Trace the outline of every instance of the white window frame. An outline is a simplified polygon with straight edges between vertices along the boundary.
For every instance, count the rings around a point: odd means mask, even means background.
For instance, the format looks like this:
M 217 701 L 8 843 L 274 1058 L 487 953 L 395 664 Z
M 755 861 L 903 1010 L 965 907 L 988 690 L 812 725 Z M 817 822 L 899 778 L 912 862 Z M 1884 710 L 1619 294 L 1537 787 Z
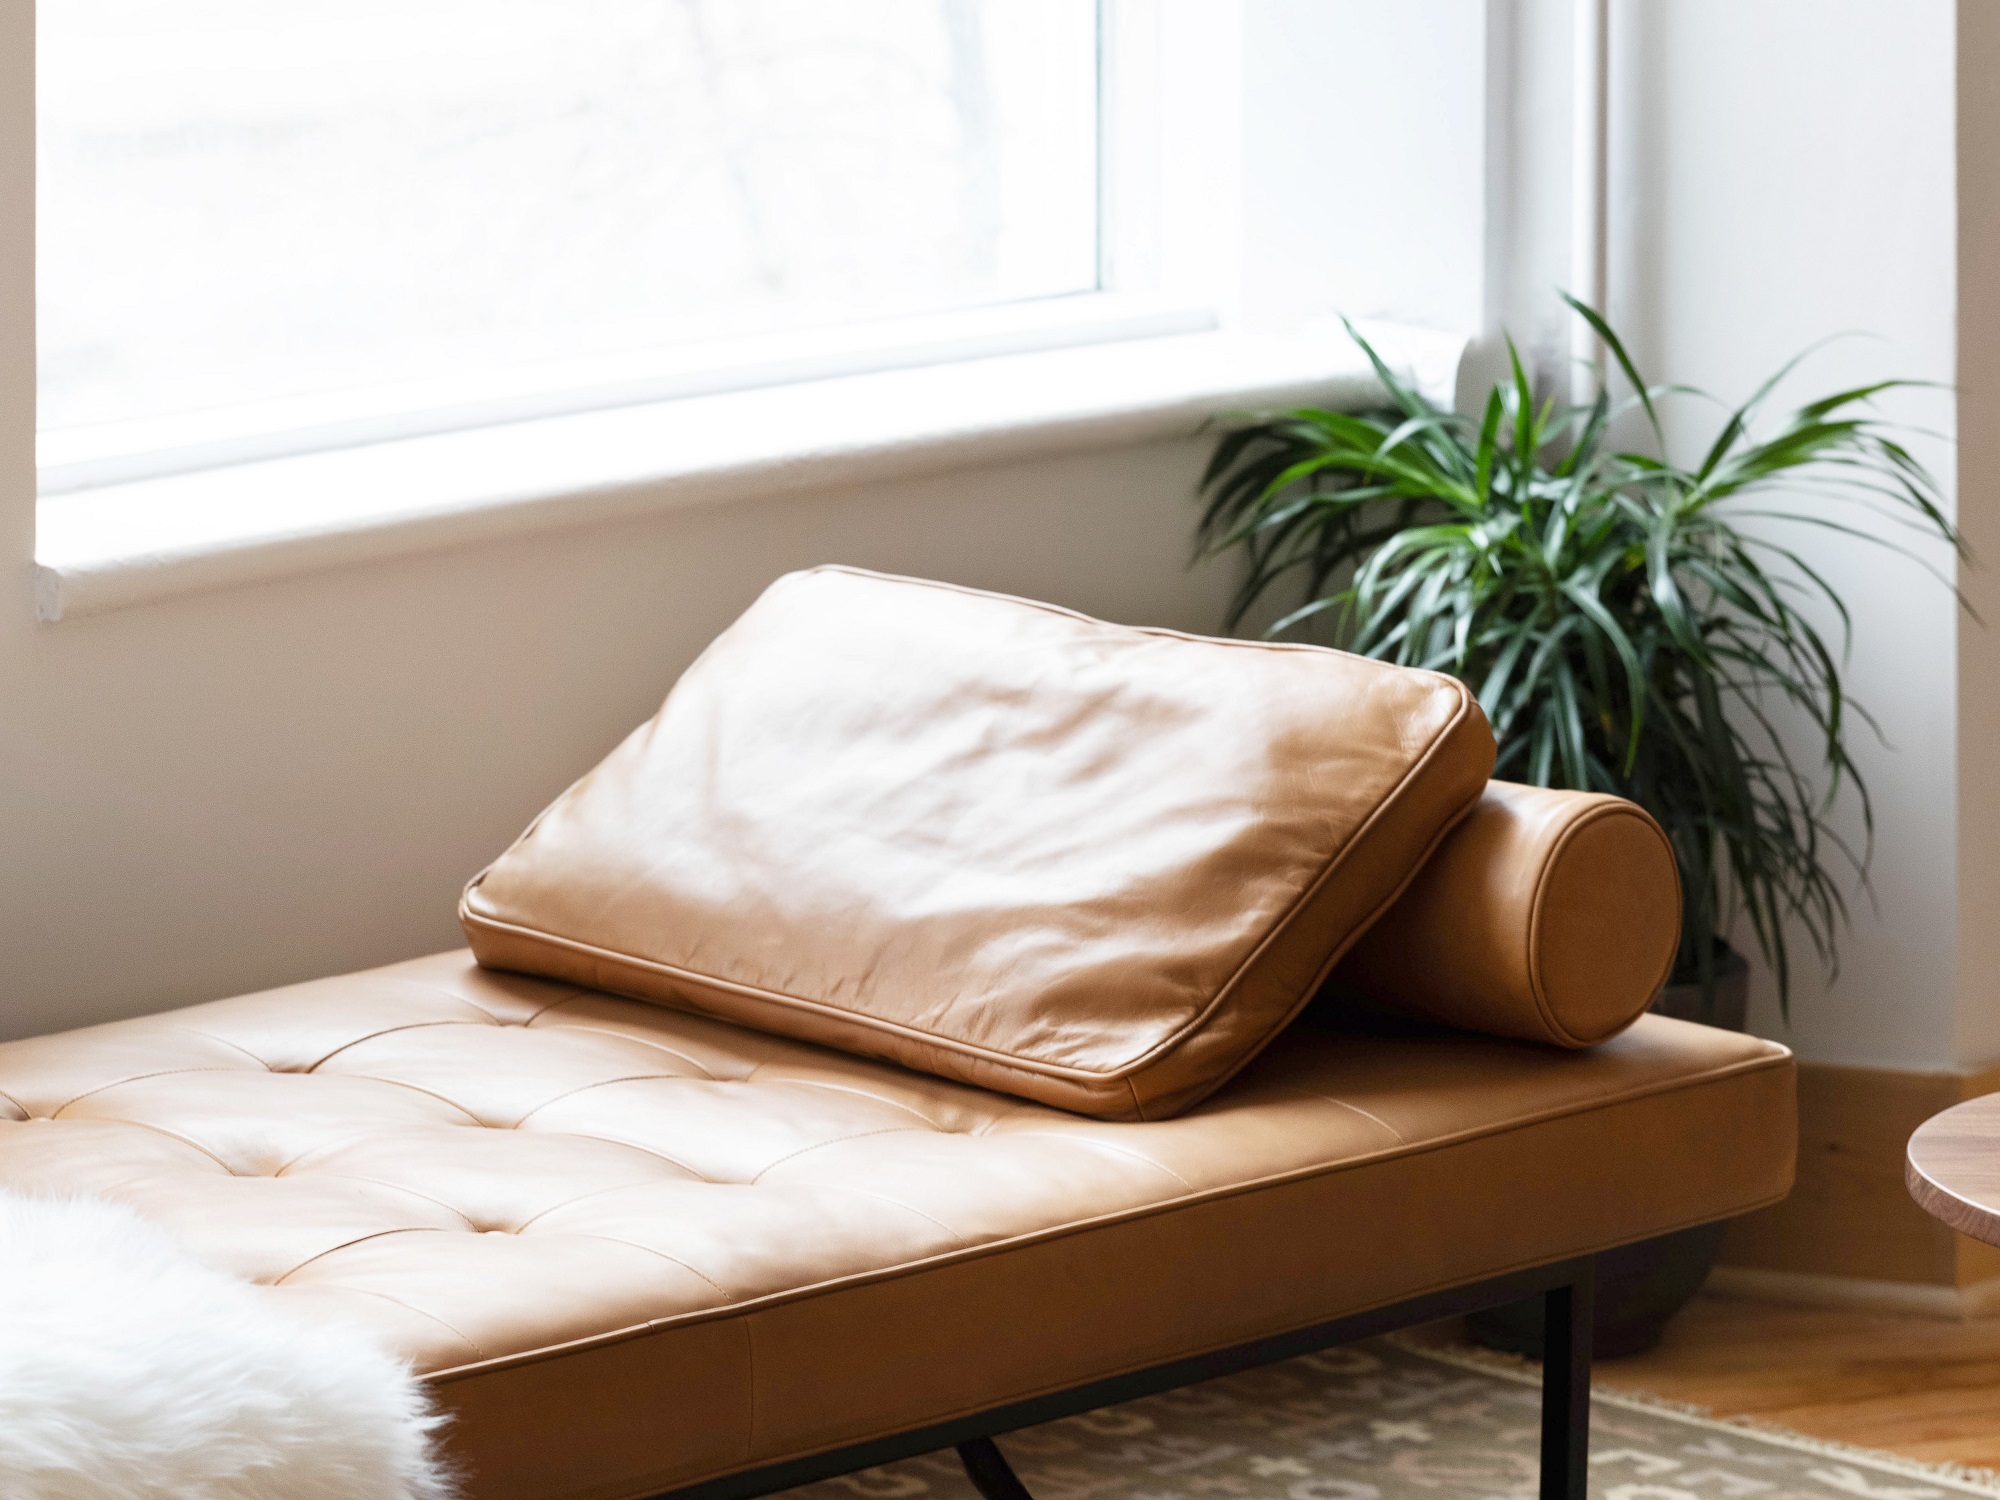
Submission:
M 1247 0 L 1105 0 L 1108 111 L 1103 292 L 981 310 L 958 321 L 871 325 L 844 346 L 778 348 L 743 341 L 734 364 L 643 371 L 571 388 L 569 407 L 499 391 L 439 432 L 399 417 L 325 423 L 310 451 L 284 451 L 224 432 L 198 454 L 182 434 L 179 471 L 98 468 L 93 483 L 36 497 L 33 320 L 33 0 L 0 0 L 0 69 L 15 86 L 0 92 L 0 199 L 16 211 L 0 217 L 0 471 L 19 497 L 17 558 L 32 556 L 34 613 L 44 624 L 281 578 L 781 492 L 891 482 L 1089 450 L 1192 440 L 1209 418 L 1242 408 L 1374 401 L 1380 386 L 1340 325 L 1294 297 L 1246 296 L 1245 223 L 1271 243 L 1270 210 L 1245 190 L 1246 115 L 1295 136 L 1290 92 L 1244 94 Z M 1370 324 L 1375 346 L 1437 399 L 1450 400 L 1467 332 Z M 1323 243 L 1280 226 L 1276 239 L 1325 261 Z
M 38 491 L 46 497 L 230 466 L 566 415 L 1005 355 L 1208 330 L 1219 325 L 1225 275 L 1228 184 L 1216 178 L 1232 129 L 1227 91 L 1216 87 L 1211 64 L 1239 22 L 1231 0 L 1099 0 L 1099 287 L 1090 292 L 568 361 L 38 434 Z

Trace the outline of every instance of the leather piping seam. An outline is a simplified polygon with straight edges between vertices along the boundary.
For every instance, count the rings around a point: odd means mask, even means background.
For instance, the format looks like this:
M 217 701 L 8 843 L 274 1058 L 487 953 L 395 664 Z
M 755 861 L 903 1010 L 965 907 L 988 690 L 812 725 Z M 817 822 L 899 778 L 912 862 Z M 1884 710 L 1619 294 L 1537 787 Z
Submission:
M 1541 940 L 1547 892 L 1565 848 L 1580 832 L 1610 817 L 1636 816 L 1661 844 L 1673 869 L 1676 894 L 1680 895 L 1678 863 L 1671 844 L 1655 819 L 1634 804 L 1616 800 L 1598 803 L 1564 827 L 1541 866 L 1531 902 L 1528 941 L 1530 991 L 1546 1029 L 1560 1043 L 1573 1049 L 1597 1045 L 1631 1024 L 1631 1020 L 1592 1036 L 1577 1036 L 1559 1019 L 1547 989 L 1543 971 Z M 1677 915 L 1675 945 L 1658 980 L 1648 989 L 1646 1002 L 1649 1006 L 1670 974 L 1678 946 L 1679 920 Z
M 1446 839 L 1478 805 L 1485 789 L 1482 783 L 1451 818 L 1444 822 L 1395 886 L 1348 933 L 1342 941 L 1326 954 L 1311 981 L 1303 986 L 1283 1016 L 1220 1077 L 1206 1081 L 1195 1103 L 1224 1087 L 1282 1034 L 1319 993 L 1337 966 L 1377 921 L 1398 901 Z
M 459 915 L 463 925 L 553 944 L 581 955 L 719 989 L 751 1000 L 805 1010 L 839 1021 L 974 1058 L 991 1065 L 1029 1075 L 1108 1084 L 1125 1083 L 1180 1047 L 1231 999 L 1241 980 L 1292 926 L 1300 913 L 1332 880 L 1411 786 L 1438 759 L 1442 745 L 1468 720 L 1475 705 L 1469 690 L 1452 678 L 1426 673 L 1456 691 L 1457 710 L 1434 734 L 1424 752 L 1377 801 L 1368 816 L 1316 872 L 1202 1007 L 1190 1018 L 1138 1056 L 1111 1069 L 1093 1070 L 994 1052 L 960 1040 L 818 1000 L 791 995 L 604 948 L 487 915 L 472 907 L 473 894 L 487 872 L 475 876 L 460 898 Z M 1391 891 L 1350 932 L 1321 969 L 1320 979 L 1407 886 L 1443 838 L 1484 793 L 1482 784 L 1442 825 Z M 1309 985 L 1285 1018 L 1295 1015 L 1319 985 Z M 1130 1089 L 1141 1119 L 1147 1118 L 1135 1086 Z M 512 847 L 519 847 L 534 833 L 539 817 Z M 1266 1040 L 1284 1027 L 1282 1020 L 1269 1027 Z M 1214 1081 L 1217 1087 L 1237 1070 Z
M 1750 1074 L 1791 1068 L 1792 1054 L 1774 1043 L 1772 1052 L 1693 1077 L 1661 1081 L 1574 1107 L 1546 1107 L 1493 1127 L 1472 1127 L 1417 1143 L 1394 1146 L 1204 1190 L 1086 1219 L 1074 1220 L 981 1244 L 966 1251 L 950 1252 L 768 1294 L 727 1309 L 705 1309 L 653 1320 L 563 1343 L 501 1356 L 479 1365 L 454 1367 L 423 1374 L 425 1382 L 444 1384 L 506 1368 L 565 1356 L 581 1349 L 624 1342 L 668 1329 L 758 1311 L 860 1285 L 897 1279 L 939 1267 L 1005 1253 L 1027 1246 L 1172 1212 L 1436 1151 L 1666 1094 L 1710 1087 Z M 1783 1200 L 1784 1192 L 1689 1221 L 1702 1224 Z M 1641 1238 L 1665 1231 L 1648 1230 Z
M 1139 1364 L 1119 1363 L 1070 1379 L 1005 1397 L 1002 1401 L 960 1407 L 927 1419 L 919 1426 L 928 1426 L 978 1414 L 996 1405 L 1031 1400 L 1043 1395 L 1058 1394 L 1161 1362 L 1146 1356 Z M 1333 1316 L 1342 1318 L 1359 1315 L 1437 1293 L 1572 1258 L 1571 1254 L 1559 1252 L 1550 1256 L 1518 1261 L 1473 1278 L 1437 1282 Z M 897 1435 L 913 1430 L 909 1425 L 878 1428 L 819 1447 L 792 1450 L 778 1454 L 759 1454 L 745 1465 L 777 1464 Z M 1226 1343 L 1210 1344 L 1168 1357 L 1172 1359 L 1196 1358 L 1263 1337 L 1276 1336 L 1321 1320 L 1315 1317 L 1302 1324 L 1290 1324 L 1251 1336 L 1251 1340 L 1233 1339 Z M 1784 1201 L 1785 1193 L 1732 1208 L 1724 1217 L 1757 1211 Z M 739 1471 L 722 1468 L 692 1478 L 671 1480 L 671 1489 L 680 1489 Z M 1695 1218 L 1649 1233 L 1644 1238 L 1716 1222 L 1714 1218 Z M 631 1500 L 638 1500 L 661 1493 L 655 1487 L 634 1492 Z M 1597 1253 L 1585 1250 L 1575 1254 Z

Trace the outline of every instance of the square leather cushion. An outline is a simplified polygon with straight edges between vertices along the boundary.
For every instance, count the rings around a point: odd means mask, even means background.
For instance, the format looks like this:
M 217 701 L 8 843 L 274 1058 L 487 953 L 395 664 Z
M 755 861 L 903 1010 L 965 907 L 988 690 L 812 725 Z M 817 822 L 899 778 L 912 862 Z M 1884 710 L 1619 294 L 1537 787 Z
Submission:
M 1344 949 L 1384 909 L 1481 790 L 1494 762 L 1493 738 L 1473 698 L 1456 680 L 1313 647 L 1218 640 L 1112 625 L 1046 605 L 930 582 L 824 567 L 781 578 L 685 672 L 658 714 L 553 804 L 465 893 L 460 914 L 479 961 L 683 1008 L 1109 1119 L 1161 1118 L 1192 1106 L 1238 1070 L 1294 1016 Z

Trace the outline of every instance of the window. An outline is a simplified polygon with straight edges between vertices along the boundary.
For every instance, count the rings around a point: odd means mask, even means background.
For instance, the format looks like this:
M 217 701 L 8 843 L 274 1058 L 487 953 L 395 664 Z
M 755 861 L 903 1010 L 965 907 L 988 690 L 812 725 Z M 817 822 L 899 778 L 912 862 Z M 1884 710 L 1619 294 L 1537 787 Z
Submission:
M 42 0 L 39 47 L 39 378 L 45 491 L 319 447 L 888 362 L 1006 326 L 1049 326 L 1108 280 L 1101 8 L 1091 0 L 183 0 Z

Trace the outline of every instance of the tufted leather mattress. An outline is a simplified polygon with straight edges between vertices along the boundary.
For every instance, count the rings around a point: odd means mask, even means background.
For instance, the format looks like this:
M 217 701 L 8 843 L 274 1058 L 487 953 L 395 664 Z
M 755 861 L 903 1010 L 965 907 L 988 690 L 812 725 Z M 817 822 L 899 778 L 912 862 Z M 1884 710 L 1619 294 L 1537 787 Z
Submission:
M 626 1497 L 844 1444 L 1766 1204 L 1789 1186 L 1792 1128 L 1790 1056 L 1773 1044 L 1652 1017 L 1589 1053 L 1455 1034 L 1293 1028 L 1215 1097 L 1179 1119 L 1111 1124 L 602 993 L 479 969 L 459 953 L 0 1048 L 0 1186 L 113 1196 L 173 1230 L 199 1255 L 335 1318 L 370 1324 L 426 1372 L 454 1419 L 450 1440 L 477 1497 Z

